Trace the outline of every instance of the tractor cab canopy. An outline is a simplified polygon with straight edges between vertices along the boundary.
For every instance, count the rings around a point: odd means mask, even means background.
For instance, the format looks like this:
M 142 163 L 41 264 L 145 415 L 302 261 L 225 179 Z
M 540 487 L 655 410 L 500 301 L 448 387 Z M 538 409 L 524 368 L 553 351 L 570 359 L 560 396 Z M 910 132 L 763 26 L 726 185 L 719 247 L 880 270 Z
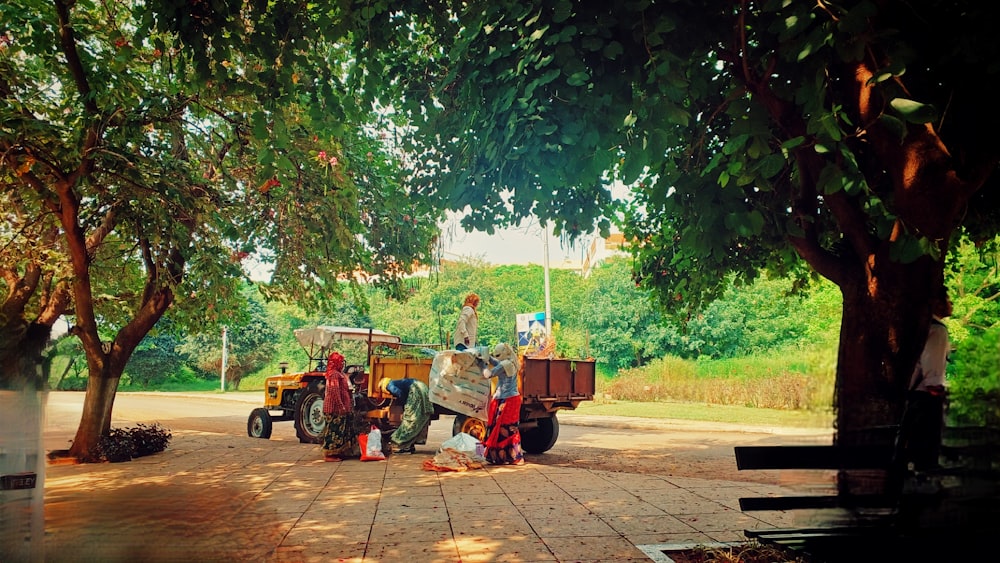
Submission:
M 367 349 L 366 360 L 376 348 L 383 347 L 394 349 L 400 348 L 402 342 L 401 338 L 377 329 L 320 325 L 314 328 L 302 329 L 295 329 L 294 335 L 299 344 L 308 353 L 310 361 L 315 360 L 325 362 L 326 358 L 331 351 L 340 349 L 348 342 L 364 345 Z

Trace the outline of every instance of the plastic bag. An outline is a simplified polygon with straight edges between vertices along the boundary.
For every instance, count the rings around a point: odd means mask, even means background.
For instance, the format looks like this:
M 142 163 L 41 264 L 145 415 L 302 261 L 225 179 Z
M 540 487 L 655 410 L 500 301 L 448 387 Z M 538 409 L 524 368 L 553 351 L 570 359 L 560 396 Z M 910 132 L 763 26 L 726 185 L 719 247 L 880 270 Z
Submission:
M 474 459 L 483 459 L 484 447 L 481 441 L 480 441 L 470 434 L 462 432 L 455 435 L 442 443 L 439 452 L 449 449 L 469 454 Z
M 382 446 L 381 433 L 378 427 L 372 426 L 370 432 L 359 436 L 359 441 L 361 452 L 361 461 L 376 461 L 385 460 L 386 457 L 382 450 Z
M 491 387 L 490 380 L 483 377 L 482 371 L 483 365 L 472 351 L 463 352 L 446 350 L 435 355 L 429 376 L 429 394 L 431 402 L 459 414 L 473 417 L 485 421 L 487 417 L 488 404 Z

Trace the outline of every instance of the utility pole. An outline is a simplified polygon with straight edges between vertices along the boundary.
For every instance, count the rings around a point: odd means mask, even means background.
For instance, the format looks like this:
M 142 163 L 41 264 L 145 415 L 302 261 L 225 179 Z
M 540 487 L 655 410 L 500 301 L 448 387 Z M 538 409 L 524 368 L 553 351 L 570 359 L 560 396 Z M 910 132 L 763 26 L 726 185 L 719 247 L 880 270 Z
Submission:
M 543 227 L 543 249 L 544 255 L 543 260 L 544 268 L 544 285 L 545 307 L 545 319 L 546 341 L 552 338 L 552 333 L 550 286 L 549 261 L 548 238 L 547 227 Z
M 226 389 L 225 386 L 225 377 L 227 369 L 228 354 L 227 331 L 227 326 L 222 326 L 222 354 L 220 380 L 221 390 L 224 393 Z

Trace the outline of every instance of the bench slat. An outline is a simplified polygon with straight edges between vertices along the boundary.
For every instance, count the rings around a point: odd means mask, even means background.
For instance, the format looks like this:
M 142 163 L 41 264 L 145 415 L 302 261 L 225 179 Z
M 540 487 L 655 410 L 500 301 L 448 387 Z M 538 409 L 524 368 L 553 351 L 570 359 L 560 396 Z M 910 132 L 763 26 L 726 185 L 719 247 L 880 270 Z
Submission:
M 789 446 L 738 446 L 734 447 L 738 470 L 787 469 L 887 469 L 891 466 L 893 454 L 892 449 L 884 446 L 838 446 L 793 445 Z
M 865 508 L 890 508 L 896 505 L 898 498 L 882 494 L 872 494 L 868 495 L 815 495 L 771 497 L 745 497 L 739 499 L 740 509 L 744 511 L 777 511 L 801 509 Z

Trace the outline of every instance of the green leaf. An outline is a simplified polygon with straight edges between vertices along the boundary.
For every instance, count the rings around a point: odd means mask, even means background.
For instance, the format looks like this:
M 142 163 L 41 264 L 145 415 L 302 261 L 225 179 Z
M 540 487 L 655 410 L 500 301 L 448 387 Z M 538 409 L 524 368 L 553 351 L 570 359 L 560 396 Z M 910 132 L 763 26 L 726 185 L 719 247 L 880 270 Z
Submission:
M 617 41 L 612 41 L 605 45 L 602 51 L 602 55 L 606 58 L 610 60 L 615 60 L 619 56 L 624 53 L 624 49 L 621 43 Z
M 570 0 L 559 0 L 556 4 L 553 9 L 552 21 L 559 24 L 569 18 L 572 13 L 573 5 Z
M 252 114 L 251 119 L 251 125 L 254 138 L 258 140 L 266 140 L 270 134 L 266 115 L 262 112 L 259 111 Z
M 772 178 L 782 171 L 786 163 L 784 156 L 780 153 L 772 153 L 760 159 L 758 166 L 758 171 L 764 178 Z
M 799 136 L 793 138 L 786 141 L 781 144 L 781 148 L 788 150 L 796 148 L 801 145 L 805 142 L 805 136 Z
M 908 99 L 902 98 L 895 98 L 890 102 L 890 106 L 898 113 L 902 116 L 904 120 L 911 123 L 920 124 L 931 123 L 937 119 L 937 113 L 933 106 Z
M 890 259 L 899 263 L 908 264 L 913 262 L 926 254 L 926 245 L 920 238 L 914 237 L 906 233 L 897 240 L 890 243 Z
M 582 71 L 571 74 L 567 79 L 567 83 L 571 86 L 581 86 L 585 84 L 589 81 L 590 77 L 589 73 L 585 71 Z

